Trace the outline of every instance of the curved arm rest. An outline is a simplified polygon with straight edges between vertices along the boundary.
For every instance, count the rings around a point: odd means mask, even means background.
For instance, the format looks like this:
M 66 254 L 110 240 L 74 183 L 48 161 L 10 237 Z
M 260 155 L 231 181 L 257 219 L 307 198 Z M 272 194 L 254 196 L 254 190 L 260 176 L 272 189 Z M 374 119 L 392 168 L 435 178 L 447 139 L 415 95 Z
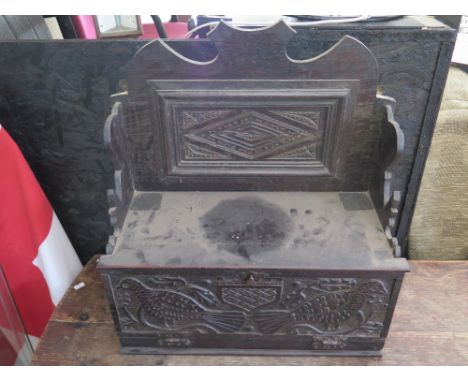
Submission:
M 404 135 L 399 124 L 394 117 L 394 111 L 396 103 L 395 99 L 387 96 L 377 95 L 377 99 L 381 101 L 385 107 L 386 111 L 386 120 L 383 127 L 382 136 L 382 140 L 384 144 L 384 152 L 382 165 L 385 169 L 398 161 L 404 150 Z
M 385 119 L 383 124 L 379 148 L 377 156 L 378 179 L 379 179 L 381 194 L 378 199 L 379 201 L 379 207 L 384 207 L 390 204 L 392 197 L 392 190 L 391 186 L 392 178 L 392 173 L 390 167 L 396 163 L 402 154 L 404 149 L 404 135 L 398 123 L 394 117 L 394 111 L 396 102 L 393 98 L 381 95 L 377 95 L 377 99 L 385 108 Z
M 118 101 L 113 104 L 111 113 L 106 119 L 104 127 L 104 143 L 112 153 L 112 157 L 114 166 L 114 187 L 107 192 L 109 207 L 109 211 L 110 222 L 113 229 L 113 233 L 109 238 L 106 248 L 106 253 L 111 253 L 115 245 L 118 236 L 121 230 L 133 191 L 131 172 L 129 168 L 128 153 L 124 128 L 123 106 L 122 102 Z

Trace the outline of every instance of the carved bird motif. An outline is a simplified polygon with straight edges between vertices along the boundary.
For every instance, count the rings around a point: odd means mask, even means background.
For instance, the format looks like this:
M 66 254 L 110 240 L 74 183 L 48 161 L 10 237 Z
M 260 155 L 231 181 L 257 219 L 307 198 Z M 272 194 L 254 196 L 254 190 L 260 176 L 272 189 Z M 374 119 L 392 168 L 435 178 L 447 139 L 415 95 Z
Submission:
M 366 301 L 372 296 L 384 296 L 387 294 L 382 284 L 375 281 L 360 284 L 350 290 L 324 293 L 304 300 L 293 308 L 289 310 L 263 311 L 259 311 L 253 315 L 253 320 L 262 332 L 271 334 L 276 332 L 280 329 L 287 325 L 304 324 L 309 324 L 324 327 L 326 331 L 334 331 L 339 330 L 342 323 L 354 317 L 359 316 L 359 312 L 363 307 Z
M 166 329 L 173 329 L 202 322 L 208 324 L 218 332 L 234 332 L 240 329 L 243 325 L 245 321 L 245 317 L 244 313 L 237 311 L 220 311 L 208 309 L 191 297 L 181 292 L 165 289 L 154 288 L 149 288 L 139 281 L 130 278 L 126 278 L 120 283 L 119 288 L 127 291 L 137 298 L 140 304 L 138 315 L 141 322 L 154 326 Z

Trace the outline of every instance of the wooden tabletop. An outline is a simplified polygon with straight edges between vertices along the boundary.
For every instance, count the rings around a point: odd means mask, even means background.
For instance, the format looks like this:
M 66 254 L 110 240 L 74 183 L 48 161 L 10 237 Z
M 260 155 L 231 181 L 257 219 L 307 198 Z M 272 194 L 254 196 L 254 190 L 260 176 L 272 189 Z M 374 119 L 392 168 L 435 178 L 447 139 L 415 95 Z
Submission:
M 128 355 L 119 354 L 119 343 L 101 280 L 96 270 L 96 261 L 99 256 L 95 256 L 86 266 L 74 282 L 85 282 L 85 287 L 78 290 L 70 288 L 56 309 L 33 358 L 33 365 L 468 365 L 468 261 L 451 261 L 447 262 L 425 261 L 411 261 L 411 272 L 405 276 L 403 285 L 382 357 L 311 357 L 233 356 L 162 356 Z

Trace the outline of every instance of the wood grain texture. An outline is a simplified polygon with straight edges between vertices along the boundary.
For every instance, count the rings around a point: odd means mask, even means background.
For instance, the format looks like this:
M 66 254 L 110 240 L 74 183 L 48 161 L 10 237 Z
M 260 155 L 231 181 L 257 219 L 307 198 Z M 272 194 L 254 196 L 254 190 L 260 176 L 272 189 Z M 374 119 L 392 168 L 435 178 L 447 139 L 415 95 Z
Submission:
M 468 312 L 468 262 L 411 261 L 412 272 L 406 275 L 382 357 L 277 357 L 247 356 L 165 356 L 127 355 L 119 354 L 120 346 L 105 295 L 104 287 L 96 269 L 97 255 L 87 265 L 74 282 L 84 281 L 87 286 L 77 291 L 70 288 L 54 313 L 33 359 L 33 365 L 468 365 L 468 326 L 466 319 Z

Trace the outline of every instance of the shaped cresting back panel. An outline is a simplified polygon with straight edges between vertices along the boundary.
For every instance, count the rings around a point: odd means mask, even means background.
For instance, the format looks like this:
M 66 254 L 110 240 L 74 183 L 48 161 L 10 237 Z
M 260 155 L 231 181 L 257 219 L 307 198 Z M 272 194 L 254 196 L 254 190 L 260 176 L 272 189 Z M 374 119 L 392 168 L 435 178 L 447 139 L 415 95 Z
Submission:
M 153 41 L 141 49 L 127 67 L 128 96 L 123 99 L 125 126 L 129 146 L 134 183 L 137 190 L 259 190 L 358 191 L 367 190 L 374 170 L 373 156 L 379 140 L 380 126 L 373 121 L 378 71 L 376 60 L 370 51 L 358 40 L 345 36 L 329 50 L 308 60 L 296 61 L 287 56 L 285 47 L 295 32 L 282 21 L 271 27 L 258 30 L 238 30 L 221 22 L 209 36 L 218 50 L 218 56 L 209 62 L 197 62 L 182 56 L 160 40 Z

